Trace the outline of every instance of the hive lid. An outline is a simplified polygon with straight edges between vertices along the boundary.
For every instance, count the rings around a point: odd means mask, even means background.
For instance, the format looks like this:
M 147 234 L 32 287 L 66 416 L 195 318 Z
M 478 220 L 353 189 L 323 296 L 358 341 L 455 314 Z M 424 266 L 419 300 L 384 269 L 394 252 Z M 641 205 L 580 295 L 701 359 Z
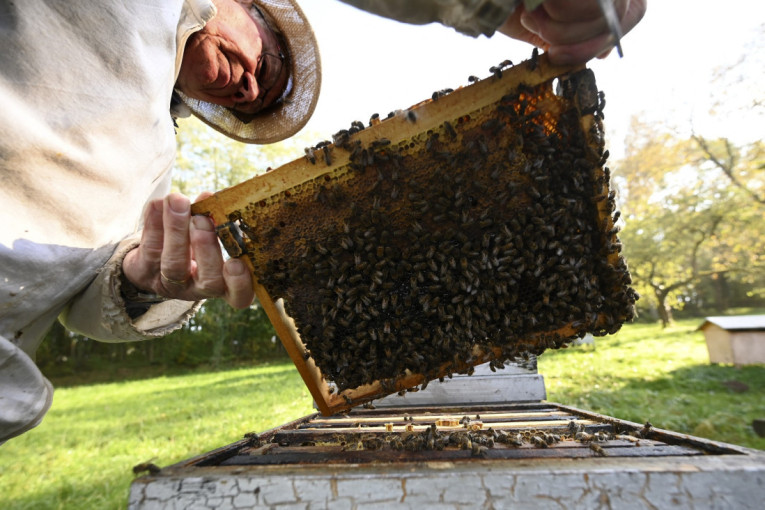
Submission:
M 705 322 L 697 329 L 702 329 L 708 324 L 713 324 L 727 330 L 765 330 L 765 315 L 741 315 L 739 316 L 714 316 L 706 317 Z

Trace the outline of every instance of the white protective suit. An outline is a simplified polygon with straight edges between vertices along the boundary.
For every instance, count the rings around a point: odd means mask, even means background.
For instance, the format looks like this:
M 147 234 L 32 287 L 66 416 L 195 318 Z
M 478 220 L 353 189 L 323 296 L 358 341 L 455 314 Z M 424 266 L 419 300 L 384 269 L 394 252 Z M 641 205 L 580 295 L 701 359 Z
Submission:
M 37 0 L 0 0 L 0 299 L 0 443 L 37 425 L 51 405 L 52 387 L 36 367 L 32 358 L 44 335 L 57 316 L 68 329 L 102 341 L 142 340 L 161 336 L 181 326 L 199 304 L 171 300 L 153 306 L 136 320 L 129 319 L 119 292 L 120 263 L 128 250 L 135 246 L 143 206 L 148 200 L 168 194 L 176 147 L 169 106 L 186 39 L 216 14 L 211 0 L 158 0 L 154 2 Z M 517 5 L 520 0 L 342 0 L 360 8 L 409 23 L 441 22 L 469 35 L 492 35 Z M 529 10 L 542 0 L 524 0 Z
M 103 341 L 128 341 L 159 337 L 181 326 L 199 304 L 172 300 L 156 304 L 135 320 L 128 318 L 119 289 L 121 261 L 127 251 L 135 246 L 143 208 L 147 201 L 168 194 L 176 149 L 174 126 L 168 110 L 186 39 L 216 14 L 210 0 L 165 0 L 156 2 L 28 0 L 0 0 L 0 267 L 0 443 L 37 425 L 51 405 L 52 387 L 37 368 L 32 358 L 43 337 L 57 316 L 72 331 Z

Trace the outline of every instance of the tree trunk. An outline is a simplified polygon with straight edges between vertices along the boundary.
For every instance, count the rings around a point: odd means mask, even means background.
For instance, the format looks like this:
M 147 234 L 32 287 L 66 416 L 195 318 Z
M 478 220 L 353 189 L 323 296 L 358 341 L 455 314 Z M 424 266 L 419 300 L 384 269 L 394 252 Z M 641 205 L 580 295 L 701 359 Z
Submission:
M 727 280 L 724 273 L 718 273 L 713 275 L 712 276 L 712 281 L 715 293 L 715 307 L 718 312 L 725 312 L 730 306 L 730 292 Z
M 657 300 L 657 311 L 663 327 L 664 329 L 673 323 L 672 309 L 667 303 L 668 290 L 654 288 L 655 296 Z

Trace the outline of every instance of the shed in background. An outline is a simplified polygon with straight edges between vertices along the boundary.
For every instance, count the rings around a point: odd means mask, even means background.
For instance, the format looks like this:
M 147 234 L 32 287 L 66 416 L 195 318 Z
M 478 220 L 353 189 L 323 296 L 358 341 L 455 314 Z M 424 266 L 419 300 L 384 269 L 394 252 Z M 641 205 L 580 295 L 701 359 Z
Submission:
M 718 316 L 706 317 L 705 321 L 698 329 L 704 332 L 711 363 L 732 363 L 736 365 L 765 364 L 765 315 L 742 315 L 740 316 Z

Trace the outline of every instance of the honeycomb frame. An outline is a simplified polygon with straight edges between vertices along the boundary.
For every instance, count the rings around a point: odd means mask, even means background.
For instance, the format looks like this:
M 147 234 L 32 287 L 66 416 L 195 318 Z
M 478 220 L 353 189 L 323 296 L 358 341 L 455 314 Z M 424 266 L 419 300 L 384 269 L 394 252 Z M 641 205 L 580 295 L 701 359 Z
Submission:
M 637 294 L 633 292 L 614 226 L 614 194 L 610 191 L 602 124 L 602 94 L 598 93 L 591 70 L 552 66 L 544 54 L 510 68 L 494 67 L 492 76 L 455 91 L 435 93 L 432 98 L 381 120 L 374 115 L 369 126 L 359 125 L 336 133 L 332 143 L 324 142 L 306 150 L 306 156 L 193 204 L 192 213 L 211 216 L 229 255 L 243 259 L 253 275 L 255 293 L 323 415 L 330 415 L 390 393 L 406 391 L 458 372 L 471 372 L 473 366 L 487 362 L 501 368 L 503 360 L 560 346 L 585 333 L 608 334 L 632 318 Z M 483 159 L 472 171 L 492 173 L 500 150 L 493 142 L 519 136 L 500 127 L 493 115 L 504 109 L 531 129 L 524 136 L 533 138 L 532 152 L 508 167 L 517 173 L 540 161 L 549 163 L 554 150 L 545 140 L 558 130 L 578 140 L 577 158 L 569 158 L 572 171 L 586 173 L 588 212 L 572 210 L 587 219 L 581 228 L 595 236 L 591 255 L 609 274 L 604 294 L 619 305 L 608 313 L 600 308 L 554 320 L 554 326 L 513 336 L 509 327 L 490 332 L 493 340 L 465 342 L 455 355 L 430 364 L 426 370 L 406 368 L 359 382 L 359 376 L 335 385 L 342 373 L 323 360 L 324 371 L 317 364 L 317 348 L 308 349 L 301 335 L 320 326 L 310 320 L 323 320 L 323 334 L 312 334 L 312 343 L 337 351 L 331 361 L 346 366 L 365 362 L 349 352 L 354 344 L 316 344 L 329 335 L 347 337 L 352 325 L 367 322 L 356 315 L 391 305 L 386 299 L 351 309 L 346 317 L 311 304 L 311 296 L 342 299 L 334 276 L 306 279 L 308 287 L 299 291 L 286 283 L 326 270 L 325 258 L 356 256 L 356 267 L 363 263 L 358 245 L 365 242 L 364 235 L 351 236 L 350 228 L 362 220 L 390 238 L 393 226 L 377 228 L 377 223 L 401 216 L 410 229 L 409 238 L 369 244 L 370 261 L 395 258 L 408 249 L 403 244 L 438 230 L 437 220 L 459 222 L 459 217 L 446 218 L 447 209 L 432 212 L 422 195 L 448 174 L 436 175 L 436 164 L 448 165 L 456 149 L 473 151 L 460 162 Z M 525 178 L 511 183 L 519 193 L 509 195 L 513 206 L 502 219 L 512 222 L 526 208 L 538 207 L 536 185 Z M 448 294 L 449 304 L 439 306 L 434 321 L 456 308 L 477 317 L 484 326 L 459 330 L 486 339 L 491 317 L 481 318 L 476 306 L 469 308 L 461 294 Z M 405 282 L 408 275 L 370 272 L 363 284 L 374 288 L 395 277 Z M 473 230 L 497 220 L 494 213 L 467 219 Z M 384 322 L 369 333 L 382 336 L 403 328 L 400 324 Z M 451 257 L 453 269 L 470 273 L 468 257 Z M 477 203 L 496 192 L 473 189 L 469 197 Z M 396 305 L 407 317 L 419 305 L 411 300 Z M 484 251 L 489 250 L 500 235 L 483 235 Z M 412 220 L 411 204 L 423 204 L 419 220 Z M 418 283 L 411 277 L 407 291 L 416 299 Z M 339 320 L 349 323 L 341 336 L 333 333 Z M 556 123 L 564 114 L 576 116 L 566 127 Z M 550 228 L 537 218 L 534 229 Z M 288 309 L 295 303 L 301 304 L 300 314 Z M 549 306 L 550 295 L 536 313 Z M 391 358 L 388 349 L 379 357 Z M 503 345 L 502 334 L 511 339 Z M 497 204 L 486 202 L 492 211 Z M 560 91 L 553 90 L 556 80 Z

